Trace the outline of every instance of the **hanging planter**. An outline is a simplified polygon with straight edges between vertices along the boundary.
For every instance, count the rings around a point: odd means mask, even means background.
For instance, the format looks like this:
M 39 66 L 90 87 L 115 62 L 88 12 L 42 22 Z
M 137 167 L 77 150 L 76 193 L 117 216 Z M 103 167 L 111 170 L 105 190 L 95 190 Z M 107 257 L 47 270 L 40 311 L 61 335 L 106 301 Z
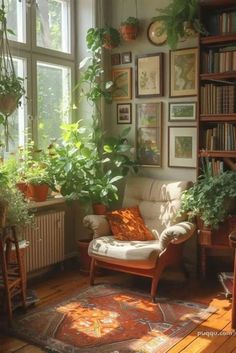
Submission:
M 133 17 L 128 17 L 126 20 L 121 23 L 120 31 L 123 39 L 126 41 L 131 41 L 136 39 L 138 33 L 139 21 L 137 18 Z
M 20 99 L 25 93 L 23 82 L 24 80 L 16 75 L 8 41 L 7 33 L 14 33 L 9 29 L 7 29 L 6 13 L 5 11 L 4 0 L 2 0 L 2 6 L 0 10 L 0 112 L 3 116 L 1 120 L 4 125 L 8 124 L 7 118 L 15 111 L 20 104 Z M 8 136 L 5 136 L 6 146 L 7 148 L 8 140 Z M 5 127 L 5 133 L 9 129 Z
M 117 47 L 120 43 L 120 34 L 118 30 L 112 27 L 105 27 L 101 29 L 102 31 L 102 46 L 107 49 L 112 49 Z

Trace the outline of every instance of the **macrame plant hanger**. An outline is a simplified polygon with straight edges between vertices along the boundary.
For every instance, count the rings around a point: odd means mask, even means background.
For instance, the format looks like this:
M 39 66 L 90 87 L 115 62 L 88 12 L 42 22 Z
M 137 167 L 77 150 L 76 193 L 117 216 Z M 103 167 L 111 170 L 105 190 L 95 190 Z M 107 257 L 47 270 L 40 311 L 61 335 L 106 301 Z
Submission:
M 4 126 L 5 146 L 7 152 L 8 150 L 9 144 L 8 140 L 9 136 L 8 117 L 15 111 L 18 105 L 19 100 L 23 94 L 14 94 L 14 91 L 12 89 L 12 93 L 7 92 L 7 88 L 14 84 L 21 85 L 17 81 L 18 79 L 15 72 L 14 66 L 7 35 L 8 31 L 10 34 L 11 32 L 7 27 L 7 23 L 5 9 L 4 0 L 2 0 L 2 3 L 0 11 L 0 48 L 0 115 L 0 123 Z M 3 92 L 4 88 L 5 86 L 6 92 Z

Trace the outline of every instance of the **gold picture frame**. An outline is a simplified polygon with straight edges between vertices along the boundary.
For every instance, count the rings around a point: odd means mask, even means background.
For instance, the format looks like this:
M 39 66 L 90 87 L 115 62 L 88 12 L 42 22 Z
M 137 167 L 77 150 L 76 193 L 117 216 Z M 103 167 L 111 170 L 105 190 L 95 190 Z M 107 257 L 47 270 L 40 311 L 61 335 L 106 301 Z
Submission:
M 198 89 L 198 48 L 190 48 L 188 49 L 182 49 L 170 51 L 170 97 L 178 97 L 193 96 L 197 95 Z
M 132 69 L 130 68 L 114 68 L 116 69 L 112 69 L 112 80 L 114 84 L 113 93 L 112 92 L 113 98 L 113 100 L 120 100 L 118 101 L 128 100 L 132 99 Z

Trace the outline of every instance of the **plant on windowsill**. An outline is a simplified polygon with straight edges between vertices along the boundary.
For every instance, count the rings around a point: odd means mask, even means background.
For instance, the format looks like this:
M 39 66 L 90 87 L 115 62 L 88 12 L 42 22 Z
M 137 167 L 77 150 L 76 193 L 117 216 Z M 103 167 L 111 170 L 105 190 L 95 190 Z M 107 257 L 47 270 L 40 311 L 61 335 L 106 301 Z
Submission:
M 207 35 L 207 32 L 204 27 L 199 18 L 199 0 L 173 0 L 166 8 L 162 9 L 156 9 L 159 11 L 160 15 L 154 17 L 152 21 L 161 21 L 162 27 L 160 31 L 159 36 L 166 32 L 167 36 L 167 42 L 172 49 L 176 49 L 179 39 L 194 36 L 198 33 L 205 35 Z
M 187 212 L 190 218 L 199 217 L 204 227 L 210 227 L 215 230 L 219 227 L 219 223 L 224 221 L 227 217 L 229 215 L 236 212 L 236 173 L 231 171 L 225 171 L 217 175 L 212 175 L 212 168 L 207 158 L 203 163 L 203 173 L 192 187 L 184 192 L 182 196 L 181 212 Z
M 125 41 L 131 41 L 136 39 L 138 32 L 139 25 L 139 21 L 137 18 L 133 17 L 128 17 L 125 21 L 121 22 L 120 30 L 122 37 Z

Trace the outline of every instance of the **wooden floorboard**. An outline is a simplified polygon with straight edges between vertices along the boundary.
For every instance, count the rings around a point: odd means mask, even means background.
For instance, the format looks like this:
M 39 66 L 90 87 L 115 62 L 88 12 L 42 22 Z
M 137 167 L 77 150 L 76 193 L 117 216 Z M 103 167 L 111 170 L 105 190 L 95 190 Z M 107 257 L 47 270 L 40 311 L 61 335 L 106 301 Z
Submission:
M 217 280 L 210 282 L 203 283 L 196 280 L 190 280 L 183 285 L 176 283 L 174 286 L 171 281 L 165 282 L 161 282 L 159 294 L 160 296 L 168 294 L 171 297 L 205 304 L 217 308 L 216 312 L 212 314 L 209 318 L 197 326 L 190 334 L 179 341 L 176 345 L 169 349 L 168 353 L 236 353 L 236 336 L 231 329 L 231 302 L 221 294 L 222 290 Z M 62 272 L 58 272 L 46 278 L 42 278 L 36 282 L 30 283 L 30 288 L 35 289 L 40 300 L 37 306 L 49 305 L 68 297 L 78 290 L 88 286 L 88 276 L 80 275 L 77 269 L 68 269 Z M 0 332 L 0 353 L 42 353 L 44 350 L 21 340 L 5 335 Z M 146 279 L 142 279 L 132 276 L 121 274 L 107 274 L 96 278 L 96 283 L 108 283 L 123 284 L 127 281 L 128 285 L 138 289 L 141 285 L 142 289 L 149 291 L 150 282 Z

